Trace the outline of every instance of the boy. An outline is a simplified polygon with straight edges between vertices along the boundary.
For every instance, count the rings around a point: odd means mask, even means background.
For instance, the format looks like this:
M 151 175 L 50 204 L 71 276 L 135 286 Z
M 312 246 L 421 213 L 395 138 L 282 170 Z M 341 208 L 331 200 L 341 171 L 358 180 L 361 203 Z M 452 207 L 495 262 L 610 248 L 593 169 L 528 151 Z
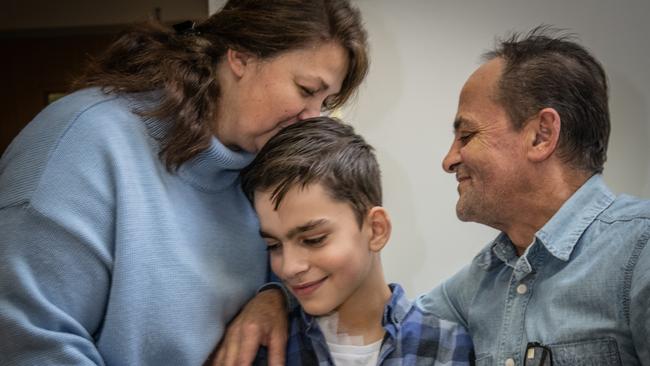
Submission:
M 327 117 L 320 117 L 294 124 L 281 131 L 266 144 L 254 161 L 242 174 L 242 188 L 254 205 L 260 220 L 261 234 L 268 246 L 271 268 L 300 304 L 289 315 L 290 331 L 286 356 L 288 365 L 422 365 L 467 365 L 472 357 L 472 343 L 466 330 L 457 324 L 442 320 L 424 312 L 407 299 L 401 287 L 396 284 L 388 285 L 384 278 L 379 254 L 391 234 L 391 223 L 385 208 L 381 207 L 380 171 L 371 146 L 349 126 Z M 262 362 L 264 355 L 261 351 L 257 361 Z

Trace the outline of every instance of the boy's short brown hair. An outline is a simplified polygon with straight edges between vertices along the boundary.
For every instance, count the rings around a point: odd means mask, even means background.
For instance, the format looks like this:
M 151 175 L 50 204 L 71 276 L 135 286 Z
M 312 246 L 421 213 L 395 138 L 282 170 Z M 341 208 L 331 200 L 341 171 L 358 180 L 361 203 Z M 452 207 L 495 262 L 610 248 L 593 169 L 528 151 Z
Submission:
M 382 206 L 381 173 L 372 147 L 349 125 L 331 117 L 316 117 L 299 122 L 285 128 L 267 142 L 250 165 L 241 172 L 242 186 L 245 194 L 253 202 L 255 191 L 272 190 L 272 199 L 277 209 L 285 194 L 295 186 L 303 187 L 316 183 L 320 183 L 335 201 L 350 203 L 360 227 L 368 210 L 375 206 Z

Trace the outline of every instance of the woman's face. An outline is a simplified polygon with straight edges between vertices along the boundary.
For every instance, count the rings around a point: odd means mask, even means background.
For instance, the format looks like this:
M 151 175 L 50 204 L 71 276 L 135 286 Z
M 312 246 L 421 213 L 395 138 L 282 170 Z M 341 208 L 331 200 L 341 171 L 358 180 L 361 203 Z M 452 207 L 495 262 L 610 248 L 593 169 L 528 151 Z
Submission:
M 308 48 L 288 51 L 270 59 L 261 59 L 233 50 L 229 50 L 224 60 L 225 76 L 220 79 L 222 92 L 217 113 L 215 135 L 222 143 L 232 149 L 240 149 L 254 153 L 258 152 L 267 141 L 281 129 L 300 120 L 320 115 L 322 105 L 326 98 L 339 92 L 347 71 L 349 61 L 346 50 L 336 41 L 317 44 Z

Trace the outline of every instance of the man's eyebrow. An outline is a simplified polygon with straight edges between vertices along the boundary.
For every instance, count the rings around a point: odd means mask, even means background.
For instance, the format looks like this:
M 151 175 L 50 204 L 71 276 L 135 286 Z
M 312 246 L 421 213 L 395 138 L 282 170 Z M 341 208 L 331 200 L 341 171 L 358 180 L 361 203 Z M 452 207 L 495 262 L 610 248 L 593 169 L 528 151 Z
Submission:
M 329 221 L 325 219 L 314 220 L 310 221 L 303 225 L 301 225 L 290 230 L 287 234 L 287 239 L 291 239 L 297 235 L 301 233 L 309 231 L 314 229 L 320 226 L 327 224 Z M 261 237 L 265 239 L 269 239 L 278 240 L 275 236 L 260 229 L 259 233 Z
M 472 126 L 472 122 L 462 117 L 458 117 L 454 120 L 453 127 L 453 131 L 456 132 L 462 127 L 466 127 L 468 125 Z

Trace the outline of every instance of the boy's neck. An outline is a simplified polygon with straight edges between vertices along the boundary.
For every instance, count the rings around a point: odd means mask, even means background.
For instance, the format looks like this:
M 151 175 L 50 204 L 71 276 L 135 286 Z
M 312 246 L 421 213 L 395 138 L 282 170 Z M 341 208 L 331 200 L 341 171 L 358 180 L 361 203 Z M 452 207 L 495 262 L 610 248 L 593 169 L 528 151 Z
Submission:
M 364 340 L 364 344 L 369 344 L 380 340 L 384 334 L 382 323 L 384 308 L 392 294 L 390 289 L 384 278 L 379 259 L 378 258 L 363 284 L 338 308 L 338 322 L 337 333 L 345 333 L 350 336 L 362 336 Z

